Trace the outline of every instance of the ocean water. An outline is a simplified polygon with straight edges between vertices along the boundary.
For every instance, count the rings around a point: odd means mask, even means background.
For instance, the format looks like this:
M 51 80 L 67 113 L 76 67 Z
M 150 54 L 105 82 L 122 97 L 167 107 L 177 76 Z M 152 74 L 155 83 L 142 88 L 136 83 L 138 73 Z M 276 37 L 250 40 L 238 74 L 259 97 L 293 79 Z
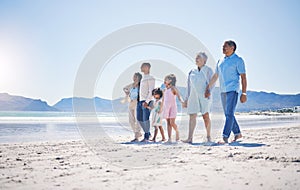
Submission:
M 79 115 L 72 112 L 0 112 L 0 143 L 32 142 L 41 141 L 77 140 L 86 138 L 86 132 L 92 132 L 90 133 L 101 131 L 100 135 L 104 134 L 112 137 L 117 136 L 132 136 L 132 132 L 128 124 L 128 118 L 127 113 L 96 113 L 82 113 Z M 242 129 L 247 128 L 257 128 L 272 127 L 293 126 L 300 125 L 300 114 L 272 115 L 260 115 L 238 114 L 236 117 Z M 224 122 L 224 116 L 221 114 L 211 114 L 212 126 L 212 133 L 220 133 L 222 130 Z M 188 127 L 188 115 L 178 113 L 177 122 L 181 134 L 187 134 Z M 197 126 L 198 126 L 196 130 L 200 130 L 204 135 L 204 124 L 202 118 L 198 116 Z M 166 131 L 166 124 L 164 123 L 164 127 Z

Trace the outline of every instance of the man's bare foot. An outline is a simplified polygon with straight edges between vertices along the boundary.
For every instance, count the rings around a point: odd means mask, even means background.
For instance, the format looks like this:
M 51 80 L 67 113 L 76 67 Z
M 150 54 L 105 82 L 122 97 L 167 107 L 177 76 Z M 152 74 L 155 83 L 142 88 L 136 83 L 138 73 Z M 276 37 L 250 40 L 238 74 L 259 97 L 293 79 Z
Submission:
M 188 140 L 182 140 L 183 143 L 187 143 L 192 144 L 192 140 L 190 139 L 186 139 Z
M 219 141 L 218 144 L 228 144 L 228 138 L 223 137 L 223 141 Z
M 212 142 L 211 139 L 211 137 L 209 136 L 207 136 L 207 142 Z
M 148 141 L 156 142 L 156 139 L 151 139 Z
M 165 139 L 160 140 L 163 142 L 164 142 L 167 140 Z
M 235 142 L 239 139 L 242 138 L 242 134 L 241 133 L 236 135 L 235 136 L 233 142 Z

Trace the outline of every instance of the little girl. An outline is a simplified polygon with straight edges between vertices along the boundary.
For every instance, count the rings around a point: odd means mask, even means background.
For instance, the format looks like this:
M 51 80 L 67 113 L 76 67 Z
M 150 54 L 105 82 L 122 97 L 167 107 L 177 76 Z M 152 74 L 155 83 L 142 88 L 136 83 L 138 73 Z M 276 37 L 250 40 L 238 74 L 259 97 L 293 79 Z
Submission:
M 155 129 L 153 139 L 150 141 L 156 142 L 156 138 L 159 128 L 162 137 L 162 141 L 165 141 L 164 131 L 162 125 L 162 119 L 163 121 L 162 112 L 162 99 L 163 93 L 161 89 L 159 88 L 157 88 L 152 91 L 152 94 L 155 99 L 153 104 L 152 113 L 152 125 Z
M 170 74 L 165 77 L 164 83 L 166 87 L 165 91 L 164 89 L 163 102 L 163 115 L 166 120 L 167 120 L 168 138 L 168 143 L 171 143 L 172 141 L 171 137 L 172 135 L 172 128 L 175 130 L 176 134 L 176 141 L 179 141 L 179 133 L 178 128 L 175 122 L 177 112 L 176 95 L 180 101 L 181 102 L 183 102 L 178 90 L 175 86 L 176 82 L 176 77 L 174 74 Z

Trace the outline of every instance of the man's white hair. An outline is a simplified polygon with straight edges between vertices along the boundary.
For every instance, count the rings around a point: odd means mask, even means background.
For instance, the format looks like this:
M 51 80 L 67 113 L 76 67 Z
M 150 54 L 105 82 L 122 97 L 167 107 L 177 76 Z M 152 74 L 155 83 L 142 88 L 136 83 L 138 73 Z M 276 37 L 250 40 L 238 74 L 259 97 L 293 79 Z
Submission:
M 196 55 L 199 57 L 203 58 L 205 60 L 205 64 L 208 58 L 205 52 L 200 52 Z

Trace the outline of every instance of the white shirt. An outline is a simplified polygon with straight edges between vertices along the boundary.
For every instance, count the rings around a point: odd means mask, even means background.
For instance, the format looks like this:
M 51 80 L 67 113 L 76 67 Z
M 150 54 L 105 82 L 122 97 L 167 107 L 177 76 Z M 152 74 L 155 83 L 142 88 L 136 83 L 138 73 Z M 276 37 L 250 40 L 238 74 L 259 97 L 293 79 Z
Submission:
M 199 68 L 191 70 L 189 73 L 188 78 L 186 91 L 186 95 L 185 100 L 189 100 L 188 99 L 192 92 L 195 96 L 196 94 L 204 97 L 204 94 L 207 86 L 213 75 L 213 72 L 211 68 L 205 65 L 200 69 L 202 70 L 199 70 Z
M 146 103 L 149 103 L 151 101 L 152 97 L 152 91 L 155 87 L 155 81 L 154 77 L 148 74 L 147 74 L 143 76 L 141 81 L 140 83 L 139 100 L 142 101 L 146 101 Z

